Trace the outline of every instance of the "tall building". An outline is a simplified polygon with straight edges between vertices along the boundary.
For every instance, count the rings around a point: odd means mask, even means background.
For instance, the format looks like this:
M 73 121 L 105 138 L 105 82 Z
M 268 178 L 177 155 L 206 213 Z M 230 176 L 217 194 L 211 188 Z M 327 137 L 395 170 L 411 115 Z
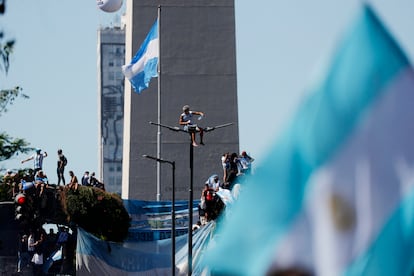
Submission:
M 126 60 L 130 61 L 139 48 L 157 17 L 159 6 L 160 10 L 159 30 L 161 77 L 152 79 L 149 87 L 140 94 L 134 93 L 128 80 L 125 84 L 125 90 L 122 199 L 169 200 L 172 195 L 172 168 L 167 164 L 160 164 L 160 183 L 157 182 L 157 165 L 155 161 L 143 158 L 142 155 L 157 156 L 157 140 L 160 136 L 160 158 L 176 162 L 175 185 L 176 199 L 188 199 L 192 171 L 194 180 L 193 189 L 194 199 L 199 198 L 205 181 L 213 174 L 223 175 L 221 156 L 226 152 L 239 152 L 236 57 L 234 0 L 127 0 L 126 15 Z M 157 127 L 148 122 L 158 122 L 158 115 L 162 124 L 177 127 L 182 108 L 186 104 L 190 105 L 191 109 L 204 112 L 206 117 L 198 123 L 201 127 L 214 126 L 233 122 L 231 126 L 220 128 L 205 134 L 205 145 L 194 148 L 193 170 L 190 170 L 190 138 L 187 133 L 177 132 L 162 128 L 159 136 Z M 158 99 L 160 103 L 160 114 L 158 114 Z M 160 93 L 158 98 L 158 86 Z
M 121 67 L 125 62 L 125 29 L 120 27 L 107 27 L 98 30 L 98 91 L 99 95 L 98 116 L 100 120 L 99 133 L 99 142 L 100 148 L 99 157 L 100 171 L 97 177 L 105 183 L 105 187 L 107 191 L 121 194 L 122 172 L 123 136 L 124 112 L 124 78 Z

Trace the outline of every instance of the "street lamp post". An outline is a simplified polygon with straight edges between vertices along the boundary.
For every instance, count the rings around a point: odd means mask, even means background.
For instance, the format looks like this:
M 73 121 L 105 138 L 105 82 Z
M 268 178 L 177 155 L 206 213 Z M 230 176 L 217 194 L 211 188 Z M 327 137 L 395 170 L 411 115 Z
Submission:
M 167 163 L 171 165 L 172 167 L 172 199 L 171 216 L 172 224 L 171 233 L 172 245 L 171 254 L 172 272 L 171 276 L 175 276 L 175 254 L 176 248 L 175 250 L 176 232 L 175 211 L 175 161 L 170 161 L 155 157 L 147 155 L 143 155 L 143 157 L 157 161 L 157 163 Z
M 192 276 L 192 236 L 193 214 L 193 163 L 194 148 L 193 144 L 190 138 L 190 175 L 189 198 L 189 212 L 188 235 L 188 276 Z M 175 127 L 164 125 L 159 123 L 149 122 L 150 124 L 155 125 L 166 128 L 172 131 L 179 132 L 189 133 L 191 138 L 191 131 L 185 130 L 179 127 Z M 210 132 L 216 129 L 226 127 L 232 125 L 233 123 L 224 124 L 212 127 L 208 127 L 204 128 L 204 132 Z

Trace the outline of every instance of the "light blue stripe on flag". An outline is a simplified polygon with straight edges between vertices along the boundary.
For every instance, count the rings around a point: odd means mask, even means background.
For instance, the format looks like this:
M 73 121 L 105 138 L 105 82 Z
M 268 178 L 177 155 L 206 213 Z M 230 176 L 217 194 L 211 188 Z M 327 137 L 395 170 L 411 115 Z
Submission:
M 398 188 L 402 185 L 396 179 L 394 163 L 401 157 L 402 161 L 414 164 L 414 153 L 412 145 L 414 130 L 400 123 L 413 120 L 414 112 L 407 108 L 413 103 L 414 75 L 408 60 L 397 44 L 389 34 L 369 6 L 364 6 L 363 11 L 339 45 L 324 79 L 318 87 L 299 109 L 290 126 L 271 151 L 261 171 L 250 180 L 233 209 L 231 216 L 226 216 L 219 230 L 217 241 L 205 256 L 206 265 L 219 273 L 231 275 L 264 275 L 273 262 L 272 269 L 302 268 L 317 275 L 337 275 L 345 271 L 355 257 L 362 255 L 381 230 L 381 223 L 387 223 L 387 216 L 392 215 L 400 200 Z M 394 83 L 402 74 L 408 78 L 408 87 L 400 87 Z M 367 211 L 359 207 L 364 201 L 376 207 Z M 382 130 L 378 120 L 397 132 L 395 136 L 387 129 Z M 372 265 L 390 265 L 388 271 L 396 271 L 391 263 L 376 263 Z M 371 184 L 360 193 L 358 184 Z M 364 223 L 363 216 L 369 211 L 369 225 Z M 402 248 L 396 239 L 395 249 L 401 253 Z M 394 90 L 403 92 L 393 97 Z M 391 122 L 390 118 L 401 122 Z M 378 114 L 375 119 L 369 117 Z M 366 199 L 361 195 L 370 195 Z M 407 259 L 413 258 L 413 253 Z
M 141 93 L 142 90 L 148 88 L 151 78 L 158 76 L 157 70 L 159 50 L 158 27 L 158 19 L 157 19 L 144 41 L 137 53 L 132 60 L 131 63 L 122 67 L 122 70 L 126 78 L 130 80 L 132 86 L 137 93 Z
M 360 256 L 349 266 L 344 275 L 413 275 L 414 269 L 414 240 L 413 236 L 414 230 L 414 190 L 404 199 L 399 207 L 386 224 L 379 235 L 376 241 L 373 242 L 369 249 Z

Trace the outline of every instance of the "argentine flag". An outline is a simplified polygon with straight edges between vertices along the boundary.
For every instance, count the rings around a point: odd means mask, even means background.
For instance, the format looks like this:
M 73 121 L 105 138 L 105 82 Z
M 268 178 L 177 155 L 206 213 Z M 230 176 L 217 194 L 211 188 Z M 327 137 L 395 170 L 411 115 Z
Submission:
M 137 93 L 141 93 L 142 90 L 148 88 L 151 78 L 158 76 L 157 70 L 159 50 L 158 27 L 158 19 L 157 19 L 144 41 L 137 53 L 133 58 L 130 64 L 122 66 L 122 71 L 126 78 L 128 78 L 132 86 Z
M 210 247 L 204 259 L 206 266 L 221 275 L 263 275 L 292 270 L 321 276 L 350 275 L 413 275 L 414 268 L 414 71 L 405 55 L 371 8 L 366 5 L 342 40 L 333 57 L 325 77 L 299 108 L 290 125 L 270 151 L 262 169 L 250 179 L 232 210 L 232 216 L 226 216 L 221 223 L 216 240 Z

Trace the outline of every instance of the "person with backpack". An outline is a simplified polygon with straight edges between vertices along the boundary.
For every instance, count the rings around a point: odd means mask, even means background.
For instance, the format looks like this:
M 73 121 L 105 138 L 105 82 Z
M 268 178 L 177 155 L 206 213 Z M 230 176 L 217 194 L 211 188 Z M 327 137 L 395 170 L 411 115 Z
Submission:
M 62 149 L 59 149 L 57 152 L 58 156 L 57 167 L 57 172 L 58 180 L 57 185 L 59 186 L 62 179 L 63 185 L 65 185 L 64 170 L 67 164 L 67 159 L 64 155 Z

